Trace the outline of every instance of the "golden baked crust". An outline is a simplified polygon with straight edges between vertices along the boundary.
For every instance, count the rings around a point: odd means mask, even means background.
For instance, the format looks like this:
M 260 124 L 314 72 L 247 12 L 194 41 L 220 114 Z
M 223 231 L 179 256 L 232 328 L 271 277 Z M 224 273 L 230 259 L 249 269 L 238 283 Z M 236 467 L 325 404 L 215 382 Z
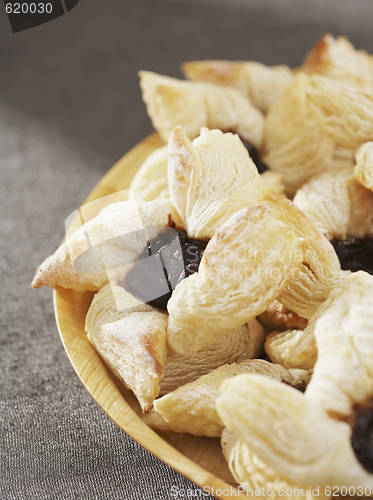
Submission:
M 162 199 L 170 197 L 169 193 L 168 176 L 168 147 L 165 146 L 153 152 L 142 165 L 131 182 L 131 189 L 133 190 L 136 201 L 151 201 L 158 198 Z M 285 192 L 285 187 L 283 183 L 283 176 L 279 173 L 268 170 L 260 174 L 260 195 L 257 199 L 264 199 L 275 194 L 286 197 Z
M 198 136 L 201 127 L 236 132 L 244 139 L 259 147 L 261 146 L 263 133 L 264 118 L 261 112 L 249 103 L 251 102 L 233 88 L 226 88 L 206 83 L 184 81 L 141 70 L 140 74 L 140 84 L 149 115 L 155 128 L 166 143 L 175 126 L 181 125 L 191 141 Z
M 322 233 L 330 240 L 337 238 L 344 241 L 347 235 L 360 238 L 366 235 L 373 221 L 373 194 L 362 186 L 355 178 L 353 165 L 348 164 L 344 166 L 329 169 L 309 179 L 297 192 L 294 198 L 294 204 L 300 208 Z M 359 163 L 359 169 L 363 163 Z
M 317 312 L 304 330 L 287 330 L 283 332 L 279 332 L 275 331 L 268 335 L 265 346 L 265 349 L 272 362 L 277 363 L 287 368 L 294 367 L 304 369 L 312 369 L 317 359 L 317 349 L 314 334 L 314 320 L 317 316 Z
M 365 143 L 360 147 L 356 153 L 356 165 L 354 174 L 358 182 L 371 191 L 373 191 L 373 142 L 369 142 Z
M 308 323 L 304 330 L 289 330 L 282 332 L 275 331 L 268 335 L 265 345 L 265 349 L 272 362 L 277 363 L 288 369 L 291 368 L 312 369 L 317 359 L 317 351 L 316 342 L 314 334 L 316 324 L 318 320 L 328 308 L 332 302 L 335 295 L 339 293 L 341 288 L 337 286 L 331 292 L 329 296 L 319 307 Z M 347 281 L 350 273 L 346 271 L 345 280 Z
M 333 156 L 335 144 L 334 140 L 322 132 L 317 123 L 310 118 L 310 114 L 307 96 L 307 91 L 309 83 L 309 77 L 303 73 L 299 73 L 271 107 L 266 117 L 264 133 L 263 160 L 271 169 L 282 174 L 284 183 L 288 193 L 293 194 L 311 176 L 323 170 L 324 166 L 328 164 Z
M 373 135 L 373 103 L 372 98 L 353 88 L 322 76 L 315 75 L 310 78 L 307 92 L 307 96 L 309 103 L 310 119 L 315 120 L 322 131 L 334 139 L 336 143 L 343 148 L 348 149 L 355 149 L 365 142 L 371 139 Z
M 290 194 L 294 194 L 297 189 L 312 176 L 323 171 L 333 157 L 336 144 L 346 149 L 354 149 L 373 137 L 373 103 L 371 98 L 353 88 L 321 76 L 316 75 L 310 76 L 300 71 L 269 111 L 266 118 L 264 136 L 264 161 L 272 169 L 283 174 L 285 187 Z
M 117 377 L 124 382 L 126 386 L 134 392 L 144 412 L 150 411 L 154 400 L 159 392 L 159 386 L 166 360 L 166 341 L 167 315 L 136 298 L 119 286 L 107 284 L 95 295 L 87 315 L 85 328 L 89 339 Z
M 300 485 L 292 482 L 267 465 L 256 455 L 251 450 L 247 443 L 242 439 L 238 438 L 226 428 L 222 432 L 221 442 L 223 453 L 228 463 L 231 472 L 236 482 L 249 491 L 261 490 L 265 489 L 267 493 L 265 498 L 274 499 L 280 497 L 286 500 L 292 500 L 300 494 Z M 302 498 L 308 499 L 321 498 L 325 499 L 330 497 L 325 496 L 321 490 L 316 497 L 310 494 L 309 488 L 304 488 Z M 291 491 L 291 496 L 285 493 Z M 268 493 L 272 490 L 272 495 Z
M 265 338 L 264 329 L 255 319 L 237 328 L 201 351 L 195 357 L 187 357 L 176 354 L 167 345 L 165 333 L 168 319 L 167 313 L 141 301 L 121 287 L 113 284 L 107 284 L 95 295 L 86 317 L 86 329 L 88 338 L 113 371 L 134 393 L 144 411 L 149 411 L 156 397 L 172 391 L 227 363 L 240 362 L 246 359 L 257 357 L 263 349 Z
M 261 178 L 256 167 L 238 136 L 218 130 L 201 129 L 200 136 L 191 143 L 181 127 L 176 127 L 171 134 L 169 141 L 169 163 L 168 170 L 169 186 L 171 201 L 178 211 L 189 238 L 210 239 L 221 225 L 229 219 L 234 213 L 258 200 L 261 194 Z
M 298 315 L 276 300 L 267 308 L 267 309 L 264 313 L 260 315 L 260 321 L 264 324 L 269 328 L 275 329 L 277 327 L 298 328 L 304 330 L 308 324 L 308 320 Z
M 318 355 L 311 387 L 307 391 L 307 397 L 329 413 L 347 416 L 353 412 L 354 405 L 367 403 L 373 396 L 373 277 L 364 271 L 360 271 L 352 274 L 346 283 L 332 298 L 315 324 L 314 333 L 317 345 Z
M 168 182 L 167 177 L 168 155 L 168 150 L 167 145 L 151 153 L 137 172 L 132 181 L 130 186 L 134 193 L 135 198 L 137 202 L 146 201 L 151 201 L 158 198 L 162 199 L 169 198 Z
M 317 229 L 293 203 L 279 196 L 274 196 L 238 212 L 219 229 L 207 246 L 198 272 L 182 282 L 176 287 L 168 304 L 170 316 L 167 333 L 168 343 L 177 352 L 191 354 L 220 337 L 232 328 L 264 312 L 275 299 L 304 318 L 309 319 L 328 297 L 331 291 L 347 279 L 347 274 L 341 271 L 340 263 L 333 247 Z
M 343 484 L 354 486 L 373 485 L 373 475 L 363 468 L 356 456 L 351 443 L 352 429 L 355 424 L 355 412 L 357 407 L 364 407 L 373 399 L 373 277 L 367 273 L 360 271 L 352 274 L 344 286 L 334 292 L 313 325 L 313 336 L 316 341 L 318 356 L 313 375 L 303 397 L 298 394 L 270 381 L 251 378 L 237 380 L 236 389 L 231 386 L 222 387 L 223 397 L 218 403 L 219 413 L 225 424 L 244 438 L 265 463 L 298 482 L 318 485 Z M 240 404 L 250 392 L 250 402 L 244 407 Z M 279 430 L 278 434 L 272 432 L 274 423 Z M 237 400 L 232 391 L 240 389 Z M 261 445 L 265 436 L 266 441 L 265 450 Z M 233 416 L 238 407 L 241 414 Z M 254 421 L 261 422 L 260 429 Z M 265 422 L 258 414 L 265 415 Z
M 218 415 L 215 404 L 216 399 L 219 393 L 219 388 L 223 380 L 244 373 L 256 373 L 291 385 L 293 384 L 306 386 L 310 378 L 310 374 L 302 370 L 297 370 L 293 373 L 286 370 L 280 366 L 258 359 L 256 360 L 245 360 L 238 364 L 225 365 L 220 367 L 208 374 L 201 377 L 193 382 L 180 387 L 174 391 L 154 401 L 154 409 L 145 421 L 149 424 L 157 427 L 160 423 L 161 428 L 166 428 L 179 432 L 186 432 L 196 435 L 204 435 L 212 437 L 219 437 L 224 427 Z M 160 419 L 156 412 L 162 415 L 167 424 Z
M 299 69 L 310 74 L 316 73 L 350 86 L 372 96 L 373 94 L 373 61 L 371 56 L 364 50 L 356 50 L 346 37 L 340 37 L 335 40 L 331 34 L 326 34 L 320 38 L 314 48 L 308 53 Z
M 311 318 L 318 308 L 328 297 L 331 291 L 347 279 L 346 273 L 341 271 L 340 263 L 333 247 L 320 232 L 296 206 L 290 201 L 278 196 L 274 196 L 266 200 L 277 219 L 285 222 L 288 227 L 295 232 L 297 236 L 306 240 L 308 245 L 306 255 L 299 269 L 298 275 L 291 280 L 280 294 L 277 299 L 288 308 L 306 319 Z
M 277 99 L 284 89 L 291 81 L 293 77 L 293 73 L 289 67 L 285 65 L 274 66 L 270 67 L 260 63 L 256 62 L 205 60 L 207 61 L 197 61 L 185 62 L 180 66 L 184 74 L 189 80 L 206 82 L 219 85 L 233 87 L 250 100 L 255 107 L 266 113 L 271 104 Z
M 128 264 L 133 263 L 144 248 L 148 238 L 152 238 L 168 224 L 169 214 L 177 224 L 181 226 L 181 219 L 169 200 L 155 200 L 150 202 L 137 203 L 133 201 L 124 201 L 111 204 L 101 211 L 99 215 L 74 231 L 52 256 L 48 257 L 37 269 L 32 285 L 35 289 L 44 286 L 60 286 L 77 290 L 98 290 L 109 281 L 107 270 L 118 270 L 111 273 L 111 281 L 121 278 L 125 273 Z M 79 270 L 74 265 L 74 261 L 79 257 Z M 91 272 L 92 267 L 96 272 Z M 86 251 L 93 247 L 91 251 Z M 152 230 L 148 229 L 153 226 Z
M 200 377 L 225 364 L 235 363 L 239 363 L 246 359 L 250 359 L 257 358 L 263 349 L 266 336 L 264 329 L 256 319 L 254 319 L 245 324 L 233 330 L 211 344 L 202 349 L 193 356 L 184 356 L 176 353 L 170 348 L 167 349 L 167 360 L 161 382 L 159 395 L 161 396 L 175 390 L 179 387 L 188 383 L 192 382 Z
M 257 455 L 263 463 L 294 483 L 308 488 L 312 486 L 323 488 L 331 485 L 372 486 L 373 478 L 357 461 L 351 445 L 351 427 L 345 422 L 331 418 L 320 405 L 307 396 L 307 388 L 304 395 L 293 388 L 269 378 L 253 374 L 244 374 L 225 380 L 222 384 L 217 402 L 218 413 L 223 422 L 234 435 L 245 440 L 253 454 Z
M 321 305 L 304 330 L 298 330 L 282 332 L 272 332 L 267 338 L 265 346 L 265 350 L 273 362 L 278 363 L 287 368 L 298 368 L 309 369 L 313 367 L 317 359 L 317 351 L 315 334 L 316 328 L 319 328 L 318 324 L 324 324 L 323 318 L 333 314 L 337 316 L 336 311 L 340 314 L 340 318 L 335 320 L 337 326 L 340 321 L 344 321 L 348 312 L 351 308 L 351 313 L 356 313 L 356 322 L 360 321 L 357 311 L 362 300 L 359 294 L 363 294 L 364 286 L 367 297 L 367 301 L 365 305 L 365 315 L 370 314 L 370 289 L 372 281 L 371 276 L 364 272 L 360 271 L 356 273 L 352 273 L 344 285 L 333 290 L 327 300 Z M 344 304 L 338 309 L 334 304 Z M 341 335 L 337 328 L 338 335 Z
M 170 347 L 178 353 L 192 355 L 205 346 L 213 342 L 232 329 L 243 324 L 265 311 L 285 288 L 292 277 L 294 269 L 298 269 L 303 261 L 308 244 L 302 235 L 284 222 L 281 211 L 275 208 L 276 199 L 287 201 L 280 197 L 273 197 L 273 203 L 268 200 L 259 202 L 241 210 L 235 214 L 218 230 L 210 241 L 204 253 L 198 272 L 184 280 L 176 287 L 168 304 L 168 310 L 170 314 L 167 336 Z

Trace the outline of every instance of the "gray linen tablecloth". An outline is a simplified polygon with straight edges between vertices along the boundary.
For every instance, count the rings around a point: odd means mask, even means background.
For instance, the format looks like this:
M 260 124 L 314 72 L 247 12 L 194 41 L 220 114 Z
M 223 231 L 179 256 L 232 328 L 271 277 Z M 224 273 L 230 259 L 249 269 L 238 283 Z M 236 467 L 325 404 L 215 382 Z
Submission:
M 27 31 L 13 34 L 4 12 L 0 8 L 0 68 L 1 260 L 0 307 L 1 311 L 0 498 L 6 500 L 81 499 L 173 499 L 171 487 L 198 492 L 198 488 L 142 448 L 117 427 L 102 411 L 82 386 L 66 356 L 56 328 L 50 289 L 32 291 L 30 284 L 36 266 L 57 248 L 63 235 L 65 218 L 75 210 L 108 169 L 125 153 L 153 130 L 139 91 L 137 71 L 143 69 L 180 77 L 179 63 L 185 60 L 210 58 L 225 59 L 258 60 L 268 64 L 286 63 L 295 67 L 318 38 L 325 32 L 348 36 L 357 47 L 373 52 L 372 0 L 245 0 L 207 1 L 183 0 L 81 0 L 77 7 L 55 21 Z

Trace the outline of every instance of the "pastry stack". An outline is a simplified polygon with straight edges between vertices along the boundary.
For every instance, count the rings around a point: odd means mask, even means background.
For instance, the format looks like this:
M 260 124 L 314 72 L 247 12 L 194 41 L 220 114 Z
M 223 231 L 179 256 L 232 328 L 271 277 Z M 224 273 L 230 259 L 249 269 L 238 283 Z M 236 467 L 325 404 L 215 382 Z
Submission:
M 140 83 L 148 114 L 166 145 L 150 155 L 134 177 L 129 198 L 110 205 L 67 237 L 64 243 L 37 270 L 32 287 L 55 286 L 96 292 L 86 318 L 86 335 L 117 377 L 134 393 L 149 425 L 182 433 L 221 438 L 223 451 L 235 480 L 247 489 L 271 488 L 273 499 L 281 492 L 303 487 L 306 496 L 330 497 L 330 488 L 353 487 L 358 494 L 373 487 L 373 268 L 373 56 L 355 49 L 346 39 L 324 35 L 295 71 L 285 66 L 268 67 L 256 62 L 202 61 L 182 64 L 186 81 L 141 71 Z M 347 250 L 353 259 L 343 258 Z

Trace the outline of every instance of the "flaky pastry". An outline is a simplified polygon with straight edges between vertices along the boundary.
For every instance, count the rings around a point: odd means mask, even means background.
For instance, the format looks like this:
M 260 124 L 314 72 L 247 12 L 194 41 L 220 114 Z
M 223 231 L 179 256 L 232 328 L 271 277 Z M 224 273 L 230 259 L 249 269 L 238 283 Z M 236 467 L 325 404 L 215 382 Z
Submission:
M 221 383 L 226 379 L 244 373 L 256 373 L 266 377 L 270 377 L 286 384 L 305 387 L 309 381 L 311 375 L 305 370 L 287 370 L 280 366 L 258 359 L 254 360 L 245 360 L 238 364 L 224 365 L 192 382 L 180 387 L 174 391 L 154 401 L 154 409 L 145 420 L 148 424 L 180 432 L 186 432 L 196 435 L 203 435 L 213 437 L 219 437 L 224 427 L 218 415 L 215 404 Z M 156 413 L 160 414 L 164 418 L 163 422 Z
M 159 386 L 166 360 L 166 342 L 167 314 L 160 311 L 136 298 L 119 286 L 107 284 L 95 295 L 87 315 L 85 327 L 88 334 L 88 338 L 119 379 L 123 381 L 127 387 L 133 391 L 139 402 L 143 411 L 149 411 L 159 392 Z
M 170 348 L 167 349 L 167 360 L 161 382 L 159 395 L 161 396 L 173 391 L 179 387 L 188 383 L 192 382 L 200 377 L 225 364 L 235 363 L 239 363 L 245 359 L 250 359 L 257 358 L 263 349 L 266 336 L 264 329 L 255 318 L 246 324 L 238 327 L 211 344 L 202 349 L 193 356 L 184 356 L 176 353 Z
M 315 324 L 314 333 L 317 345 L 318 355 L 311 386 L 307 392 L 307 397 L 315 403 L 323 407 L 329 414 L 334 413 L 345 417 L 352 414 L 355 405 L 366 405 L 373 396 L 373 276 L 362 271 L 351 274 L 350 278 L 340 290 L 334 294 L 328 306 Z
M 144 201 L 150 201 L 158 198 L 162 199 L 169 198 L 168 182 L 167 177 L 168 155 L 168 150 L 167 145 L 152 152 L 141 166 L 134 177 L 131 183 L 131 188 L 134 192 L 135 199 L 139 202 Z
M 140 71 L 140 84 L 149 115 L 155 128 L 166 143 L 175 126 L 182 125 L 188 137 L 192 140 L 198 136 L 201 127 L 206 127 L 212 129 L 220 129 L 226 131 L 233 131 L 257 147 L 261 146 L 263 134 L 264 117 L 261 112 L 252 105 L 249 100 L 242 96 L 237 90 L 201 82 L 190 82 L 168 77 L 145 71 Z
M 348 278 L 341 270 L 339 260 L 331 244 L 292 202 L 278 195 L 240 210 L 218 230 L 207 246 L 198 272 L 180 283 L 174 291 L 168 305 L 170 315 L 167 336 L 171 348 L 180 353 L 193 353 L 223 335 L 233 327 L 241 324 L 264 312 L 275 298 L 304 318 L 309 319 L 327 298 L 332 290 Z
M 309 103 L 310 119 L 315 121 L 323 132 L 333 138 L 336 143 L 343 148 L 348 149 L 356 149 L 363 143 L 370 140 L 373 136 L 373 103 L 372 98 L 353 88 L 322 76 L 315 75 L 310 78 L 307 91 L 307 98 Z
M 38 268 L 32 284 L 35 289 L 44 286 L 60 286 L 77 290 L 99 290 L 108 280 L 107 269 L 115 270 L 112 275 L 112 280 L 123 278 L 124 266 L 133 263 L 144 248 L 148 239 L 156 236 L 168 223 L 170 214 L 174 222 L 182 227 L 179 215 L 169 200 L 156 200 L 148 202 L 137 203 L 133 201 L 124 201 L 111 204 L 101 211 L 99 215 L 77 228 L 57 250 L 54 254 L 46 259 Z
M 330 293 L 329 297 L 321 304 L 304 329 L 288 330 L 280 332 L 274 331 L 268 335 L 265 345 L 265 349 L 272 362 L 277 363 L 288 369 L 291 368 L 312 369 L 317 359 L 317 351 L 316 342 L 314 334 L 316 324 L 318 320 L 330 306 L 336 294 L 340 293 L 341 287 L 336 286 Z M 348 274 L 346 273 L 346 281 Z
M 189 80 L 206 82 L 219 85 L 233 87 L 250 100 L 255 107 L 266 113 L 271 104 L 276 100 L 283 90 L 291 81 L 293 77 L 291 69 L 285 65 L 274 66 L 270 67 L 260 63 L 252 61 L 248 62 L 234 61 L 205 60 L 207 61 L 196 61 L 186 62 L 181 65 L 182 70 L 184 74 Z
M 333 290 L 327 300 L 321 305 L 304 330 L 290 330 L 283 332 L 272 332 L 267 338 L 265 346 L 265 350 L 273 362 L 280 364 L 287 368 L 298 368 L 309 369 L 313 367 L 317 359 L 317 351 L 315 335 L 315 330 L 320 320 L 322 324 L 322 318 L 331 311 L 334 311 L 334 304 L 343 297 L 347 297 L 345 303 L 347 307 L 349 300 L 358 299 L 358 294 L 348 296 L 347 292 L 349 289 L 356 290 L 356 284 L 354 288 L 350 284 L 362 279 L 361 276 L 364 276 L 364 281 L 368 294 L 369 292 L 369 283 L 368 274 L 363 272 L 359 272 L 351 274 L 346 283 L 342 287 L 338 287 Z M 346 315 L 342 314 L 342 318 Z
M 159 199 L 169 198 L 168 173 L 168 147 L 165 146 L 153 152 L 149 156 L 139 169 L 132 181 L 130 186 L 134 193 L 136 201 L 151 201 L 155 199 Z M 260 194 L 257 199 L 264 199 L 275 194 L 277 194 L 285 197 L 285 188 L 283 184 L 283 176 L 279 173 L 268 170 L 260 174 Z M 224 143 L 219 146 L 224 149 Z M 246 206 L 249 202 L 249 198 L 246 202 Z M 213 182 L 217 183 L 215 177 Z M 258 183 L 254 182 L 255 186 Z M 220 158 L 223 160 L 224 156 Z
M 306 181 L 312 176 L 324 170 L 333 158 L 336 144 L 346 149 L 355 149 L 365 142 L 371 139 L 373 135 L 373 102 L 368 96 L 352 88 L 340 83 L 318 75 L 309 76 L 300 71 L 270 109 L 266 118 L 264 136 L 264 160 L 270 168 L 283 174 L 285 187 L 291 195 Z
M 321 232 L 330 240 L 337 238 L 341 240 L 346 239 L 347 235 L 360 238 L 366 235 L 373 220 L 373 194 L 359 183 L 354 177 L 354 167 L 347 164 L 347 166 L 329 169 L 309 179 L 297 192 L 294 198 L 294 204 L 300 208 Z
M 369 142 L 365 143 L 360 147 L 356 153 L 356 165 L 354 174 L 358 182 L 371 191 L 373 191 L 373 142 Z
M 314 323 L 317 317 L 317 312 L 310 321 L 304 330 L 297 329 L 278 332 L 274 331 L 267 337 L 265 349 L 272 362 L 277 363 L 287 368 L 293 367 L 305 369 L 312 369 L 317 359 L 317 350 L 314 335 Z
M 246 491 L 253 492 L 257 490 L 266 491 L 265 498 L 274 499 L 280 497 L 286 500 L 293 500 L 301 495 L 304 499 L 312 499 L 316 498 L 314 495 L 310 494 L 309 488 L 304 488 L 302 494 L 298 485 L 281 475 L 275 470 L 267 465 L 256 455 L 251 451 L 249 445 L 242 439 L 237 437 L 226 428 L 222 431 L 221 442 L 223 453 L 228 463 L 230 471 L 237 483 L 244 487 Z M 320 490 L 317 498 L 327 498 Z
M 265 464 L 292 482 L 304 487 L 315 486 L 322 488 L 328 486 L 343 485 L 364 487 L 373 485 L 373 476 L 366 471 L 356 458 L 351 443 L 351 426 L 347 423 L 330 417 L 323 408 L 307 397 L 307 388 L 305 395 L 293 388 L 269 378 L 253 374 L 245 374 L 224 381 L 221 387 L 221 394 L 217 401 L 217 407 L 220 418 L 232 433 L 246 442 L 252 452 Z
M 170 196 L 173 204 L 178 211 L 190 238 L 210 239 L 221 225 L 229 219 L 234 213 L 258 200 L 261 194 L 261 178 L 256 167 L 238 136 L 218 130 L 201 129 L 200 136 L 191 143 L 181 127 L 177 127 L 172 131 L 169 141 L 169 156 L 168 173 Z
M 358 487 L 373 486 L 373 468 L 370 431 L 373 394 L 373 277 L 367 273 L 360 271 L 353 274 L 341 289 L 335 292 L 314 326 L 314 335 L 317 344 L 318 356 L 313 375 L 304 395 L 271 380 L 251 375 L 245 375 L 223 383 L 217 403 L 219 415 L 232 432 L 246 441 L 250 448 L 266 464 L 297 483 L 319 486 L 345 485 Z
M 307 319 L 304 318 L 295 313 L 279 302 L 276 299 L 267 309 L 264 313 L 260 315 L 260 321 L 269 328 L 276 329 L 280 327 L 305 329 L 308 323 Z
M 282 174 L 287 191 L 292 195 L 311 176 L 322 170 L 333 156 L 335 144 L 334 140 L 322 132 L 315 120 L 311 120 L 306 95 L 309 79 L 305 74 L 299 73 L 287 87 L 276 102 L 272 105 L 266 117 L 264 133 L 263 159 L 271 169 Z
M 277 219 L 285 222 L 290 229 L 294 231 L 297 236 L 306 240 L 308 245 L 306 254 L 297 274 L 281 292 L 277 299 L 289 309 L 306 319 L 311 318 L 318 308 L 328 297 L 331 291 L 347 280 L 348 274 L 342 272 L 339 260 L 333 247 L 320 232 L 292 202 L 279 196 L 274 196 L 266 200 Z
M 340 37 L 335 40 L 331 34 L 326 34 L 318 40 L 315 46 L 307 55 L 304 60 L 300 69 L 305 72 L 311 74 L 316 73 L 350 86 L 372 96 L 373 94 L 373 59 L 365 50 L 356 50 L 346 37 Z
M 114 372 L 136 396 L 144 412 L 149 411 L 157 395 L 164 395 L 192 381 L 226 363 L 238 362 L 258 356 L 263 348 L 265 337 L 263 327 L 254 319 L 247 324 L 240 326 L 192 357 L 184 357 L 173 352 L 167 345 L 165 334 L 168 320 L 167 314 L 135 297 L 121 286 L 107 284 L 95 295 L 86 317 L 86 329 L 89 339 Z
M 207 246 L 200 264 L 199 271 L 181 282 L 175 289 L 168 303 L 169 319 L 167 338 L 171 348 L 181 354 L 190 355 L 216 340 L 232 329 L 245 323 L 265 311 L 284 289 L 291 279 L 295 269 L 299 269 L 304 259 L 308 244 L 303 236 L 299 234 L 278 215 L 280 211 L 267 200 L 254 204 L 237 212 L 217 231 Z M 286 200 L 278 196 L 278 200 Z
M 285 191 L 285 187 L 283 183 L 283 175 L 277 172 L 271 171 L 272 170 L 267 170 L 260 175 L 261 179 L 261 186 L 260 199 L 265 199 L 276 194 L 281 196 L 286 197 Z

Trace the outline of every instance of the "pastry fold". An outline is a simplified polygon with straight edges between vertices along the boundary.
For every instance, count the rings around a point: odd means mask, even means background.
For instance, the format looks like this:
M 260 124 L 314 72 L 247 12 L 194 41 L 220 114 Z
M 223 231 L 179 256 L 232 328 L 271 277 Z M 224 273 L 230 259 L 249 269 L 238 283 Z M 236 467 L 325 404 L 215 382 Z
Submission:
M 290 68 L 285 65 L 274 66 L 270 67 L 258 62 L 206 60 L 207 61 L 197 61 L 185 62 L 180 66 L 184 74 L 189 80 L 198 81 L 202 81 L 223 86 L 233 87 L 250 100 L 252 104 L 264 113 L 266 113 L 271 104 L 277 99 L 284 89 L 293 80 L 293 74 Z
M 276 299 L 303 318 L 309 319 L 328 297 L 331 291 L 347 279 L 347 275 L 341 271 L 339 260 L 331 244 L 293 203 L 278 195 L 250 206 L 238 212 L 221 227 L 210 241 L 206 249 L 198 272 L 180 283 L 174 291 L 168 305 L 170 315 L 167 336 L 170 347 L 177 352 L 191 354 L 225 334 L 233 326 L 237 326 L 264 312 L 272 302 Z
M 319 319 L 330 306 L 336 296 L 340 293 L 341 287 L 339 286 L 332 290 L 328 298 L 321 304 L 304 329 L 287 330 L 282 332 L 274 331 L 268 335 L 265 345 L 265 349 L 272 362 L 277 363 L 287 368 L 312 369 L 316 363 L 317 357 L 317 350 L 316 341 L 314 333 L 317 322 Z M 350 273 L 345 273 L 346 281 Z
M 265 464 L 298 485 L 306 487 L 313 486 L 322 488 L 335 485 L 362 486 L 373 486 L 373 477 L 360 464 L 356 458 L 350 442 L 352 428 L 345 422 L 330 418 L 323 408 L 307 397 L 307 388 L 305 395 L 291 387 L 271 379 L 254 374 L 244 374 L 224 381 L 221 387 L 221 394 L 217 400 L 218 413 L 223 422 L 233 434 L 245 441 L 253 452 Z
M 222 432 L 221 442 L 223 453 L 228 463 L 231 472 L 236 482 L 242 486 L 248 491 L 265 490 L 266 492 L 265 498 L 273 500 L 280 497 L 286 500 L 294 500 L 300 496 L 309 500 L 317 498 L 327 499 L 328 497 L 319 490 L 316 497 L 310 493 L 309 487 L 302 488 L 267 465 L 256 455 L 251 450 L 248 444 L 241 438 L 237 437 L 226 428 Z
M 198 352 L 193 356 L 184 356 L 176 353 L 168 347 L 167 352 L 167 359 L 160 387 L 159 395 L 162 396 L 177 389 L 179 387 L 188 383 L 192 382 L 200 377 L 225 364 L 238 363 L 246 359 L 253 359 L 258 357 L 263 350 L 266 337 L 265 330 L 255 318 L 246 324 L 238 327 Z
M 71 288 L 79 291 L 86 290 L 98 290 L 109 281 L 107 271 L 111 270 L 111 282 L 123 277 L 129 264 L 133 263 L 145 247 L 148 240 L 155 237 L 168 224 L 170 215 L 174 222 L 181 226 L 179 215 L 169 200 L 155 200 L 150 202 L 137 203 L 133 201 L 124 201 L 111 204 L 101 211 L 99 215 L 77 228 L 57 250 L 54 254 L 46 259 L 38 268 L 32 283 L 33 288 L 39 288 L 44 285 L 53 287 L 57 285 L 66 288 Z
M 345 417 L 352 414 L 356 405 L 365 405 L 373 396 L 373 277 L 362 270 L 352 274 L 344 286 L 334 294 L 315 324 L 314 333 L 318 351 L 318 357 L 314 370 L 312 384 L 307 391 L 307 397 L 329 413 L 334 413 Z
M 245 140 L 251 142 L 255 147 L 260 147 L 262 143 L 264 120 L 262 113 L 251 104 L 249 100 L 242 96 L 239 92 L 232 88 L 226 88 L 206 83 L 184 81 L 150 72 L 140 71 L 140 82 L 143 98 L 154 127 L 166 143 L 175 126 L 181 125 L 191 141 L 197 137 L 201 128 L 220 129 L 224 131 L 233 131 Z
M 373 97 L 373 58 L 365 50 L 356 50 L 346 37 L 340 37 L 336 39 L 330 34 L 326 34 L 318 40 L 315 46 L 307 55 L 304 60 L 300 69 L 305 72 L 311 74 L 319 74 L 342 83 L 353 87 Z
M 308 246 L 306 254 L 296 275 L 279 294 L 278 300 L 301 317 L 308 319 L 312 317 L 320 306 L 328 297 L 331 291 L 346 281 L 348 274 L 342 271 L 338 257 L 333 247 L 310 220 L 290 201 L 278 196 L 274 196 L 266 200 L 278 220 L 282 220 L 300 238 L 304 238 L 307 242 Z
M 141 301 L 121 287 L 113 284 L 107 284 L 95 295 L 86 317 L 86 329 L 88 337 L 98 352 L 114 372 L 136 396 L 144 412 L 149 411 L 152 407 L 154 399 L 176 389 L 180 386 L 191 382 L 222 365 L 258 356 L 263 349 L 265 338 L 264 328 L 254 319 L 247 324 L 233 330 L 192 357 L 187 357 L 176 354 L 168 346 L 166 340 L 166 331 L 168 319 L 167 313 Z
M 221 225 L 229 219 L 234 213 L 258 200 L 261 195 L 261 178 L 256 167 L 238 136 L 231 133 L 224 133 L 219 130 L 209 130 L 202 127 L 200 136 L 191 143 L 181 127 L 176 127 L 171 134 L 169 141 L 169 155 L 168 176 L 171 201 L 178 211 L 189 237 L 201 239 L 210 239 Z
M 293 194 L 312 176 L 324 170 L 330 163 L 334 155 L 336 145 L 346 149 L 355 149 L 365 142 L 370 140 L 373 135 L 373 102 L 370 97 L 351 87 L 318 75 L 310 76 L 300 71 L 269 110 L 266 118 L 264 135 L 263 160 L 272 170 L 282 173 L 284 177 L 284 183 L 288 192 Z
M 265 350 L 273 362 L 280 364 L 287 368 L 298 368 L 309 369 L 313 367 L 317 359 L 317 350 L 315 333 L 318 323 L 323 324 L 323 318 L 334 314 L 338 325 L 341 321 L 346 321 L 346 313 L 341 313 L 341 317 L 337 318 L 337 307 L 345 308 L 353 314 L 356 314 L 356 322 L 360 319 L 357 312 L 359 310 L 353 307 L 353 302 L 358 304 L 362 303 L 360 294 L 364 294 L 364 288 L 367 295 L 366 309 L 365 314 L 369 315 L 371 311 L 371 306 L 370 297 L 372 282 L 370 275 L 362 271 L 356 273 L 352 273 L 344 285 L 333 290 L 328 298 L 320 307 L 308 323 L 307 327 L 303 330 L 290 330 L 283 332 L 272 332 L 267 338 L 265 346 Z M 324 341 L 320 339 L 320 344 Z M 345 328 L 342 324 L 341 328 Z
M 364 144 L 360 147 L 356 153 L 356 165 L 354 175 L 358 182 L 371 191 L 373 191 L 373 142 L 371 141 Z
M 305 387 L 311 378 L 309 372 L 302 370 L 287 370 L 280 366 L 258 359 L 245 360 L 238 364 L 224 365 L 201 377 L 193 382 L 180 387 L 174 391 L 154 401 L 154 410 L 146 417 L 145 422 L 153 426 L 178 432 L 187 432 L 191 434 L 217 437 L 221 435 L 224 426 L 217 412 L 215 403 L 218 396 L 221 383 L 228 378 L 244 373 L 254 373 L 277 380 L 290 385 Z M 157 413 L 164 417 L 162 421 Z
M 290 328 L 299 328 L 303 330 L 307 327 L 308 321 L 276 300 L 275 300 L 259 318 L 261 323 L 265 325 L 273 330 L 285 327 L 289 329 Z
M 170 315 L 167 333 L 168 342 L 171 348 L 180 354 L 191 355 L 219 338 L 232 329 L 245 323 L 265 311 L 287 286 L 291 279 L 295 269 L 299 269 L 304 259 L 308 244 L 303 236 L 295 232 L 273 206 L 276 202 L 271 203 L 267 200 L 254 204 L 237 212 L 218 230 L 210 241 L 204 253 L 198 272 L 184 280 L 176 287 L 168 303 L 168 310 Z M 273 197 L 279 200 L 287 201 L 280 197 Z
M 367 273 L 361 271 L 352 274 L 347 282 L 327 301 L 313 326 L 313 333 L 318 352 L 312 378 L 304 394 L 268 378 L 245 374 L 223 382 L 217 404 L 219 416 L 231 432 L 245 441 L 253 452 L 267 465 L 297 484 L 324 487 L 324 486 L 345 485 L 358 487 L 373 486 L 372 444 L 369 436 L 373 396 L 373 277 Z
M 343 240 L 348 236 L 360 238 L 366 235 L 373 221 L 373 194 L 355 179 L 357 170 L 361 169 L 361 165 L 367 163 L 361 160 L 356 168 L 354 177 L 354 166 L 348 164 L 344 166 L 329 169 L 309 179 L 297 192 L 293 200 L 295 205 L 300 208 L 329 241 L 335 238 Z
M 107 284 L 95 295 L 87 315 L 85 327 L 89 339 L 102 357 L 108 364 L 114 373 L 127 387 L 133 391 L 144 412 L 150 411 L 154 400 L 158 395 L 167 353 L 166 342 L 167 314 L 139 300 L 119 286 Z

